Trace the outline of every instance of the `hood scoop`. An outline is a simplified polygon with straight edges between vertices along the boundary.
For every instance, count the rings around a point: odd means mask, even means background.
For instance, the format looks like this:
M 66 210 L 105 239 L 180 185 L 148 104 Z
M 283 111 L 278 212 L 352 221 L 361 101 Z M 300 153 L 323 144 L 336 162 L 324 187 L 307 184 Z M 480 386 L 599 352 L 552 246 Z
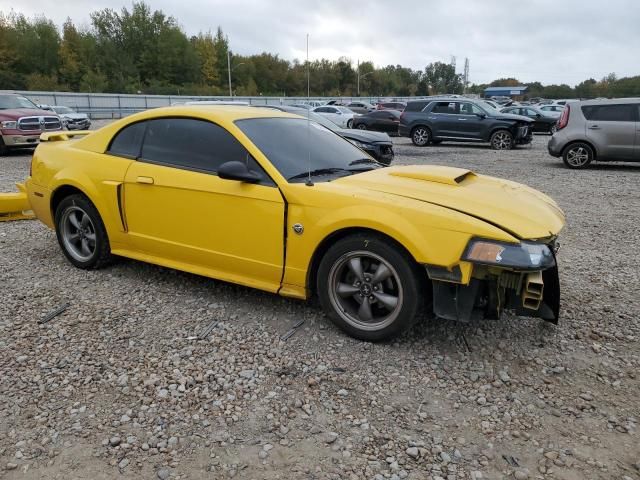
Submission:
M 476 174 L 466 169 L 452 167 L 438 166 L 429 166 L 428 169 L 417 167 L 397 167 L 388 175 L 399 177 L 445 184 L 455 186 L 460 184 L 465 180 L 476 176 Z

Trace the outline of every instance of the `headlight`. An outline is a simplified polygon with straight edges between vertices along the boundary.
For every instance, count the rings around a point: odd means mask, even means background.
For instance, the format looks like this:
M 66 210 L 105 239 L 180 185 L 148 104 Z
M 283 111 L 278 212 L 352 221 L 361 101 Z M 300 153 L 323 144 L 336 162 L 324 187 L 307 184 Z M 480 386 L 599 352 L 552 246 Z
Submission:
M 354 140 L 350 140 L 352 144 L 359 148 L 364 149 L 371 149 L 370 145 Z
M 17 129 L 17 121 L 4 121 L 0 122 L 0 128 L 7 129 Z
M 553 253 L 547 245 L 538 243 L 524 242 L 517 244 L 512 244 L 479 239 L 470 241 L 463 255 L 463 260 L 479 264 L 520 269 L 537 270 L 545 269 L 555 265 L 555 259 Z

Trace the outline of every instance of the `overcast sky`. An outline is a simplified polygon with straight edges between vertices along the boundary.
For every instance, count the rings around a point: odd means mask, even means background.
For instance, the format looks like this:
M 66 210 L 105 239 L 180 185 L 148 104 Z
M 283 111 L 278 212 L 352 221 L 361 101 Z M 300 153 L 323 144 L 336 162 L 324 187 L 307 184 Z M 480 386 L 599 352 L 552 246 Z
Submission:
M 285 0 L 147 0 L 151 6 L 175 17 L 188 34 L 215 29 L 219 24 L 228 36 L 232 50 L 243 55 L 268 51 L 288 60 L 305 58 L 305 37 L 310 34 L 310 59 L 349 57 L 353 62 L 371 60 L 378 67 L 394 63 L 422 70 L 429 62 L 442 61 L 449 62 L 452 55 L 457 56 L 457 70 L 462 73 L 465 56 L 470 60 L 470 83 L 485 83 L 500 77 L 515 77 L 524 82 L 561 83 L 575 84 L 589 77 L 599 79 L 611 72 L 623 76 L 640 75 L 640 0 L 534 0 L 517 2 L 505 0 L 370 0 L 366 2 Z M 89 25 L 89 13 L 97 9 L 131 7 L 131 2 L 122 0 L 48 0 L 30 1 L 0 0 L 0 11 L 7 13 L 12 9 L 28 16 L 43 14 L 60 25 L 69 15 L 77 25 Z

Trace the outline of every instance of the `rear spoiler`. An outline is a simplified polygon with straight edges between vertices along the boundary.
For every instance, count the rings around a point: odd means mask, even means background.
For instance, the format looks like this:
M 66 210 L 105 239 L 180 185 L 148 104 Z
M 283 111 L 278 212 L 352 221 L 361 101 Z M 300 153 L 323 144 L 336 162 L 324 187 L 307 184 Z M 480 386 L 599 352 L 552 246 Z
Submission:
M 84 136 L 94 132 L 87 130 L 83 131 L 79 130 L 77 131 L 60 131 L 44 133 L 40 134 L 40 141 L 42 142 L 65 141 L 77 136 Z

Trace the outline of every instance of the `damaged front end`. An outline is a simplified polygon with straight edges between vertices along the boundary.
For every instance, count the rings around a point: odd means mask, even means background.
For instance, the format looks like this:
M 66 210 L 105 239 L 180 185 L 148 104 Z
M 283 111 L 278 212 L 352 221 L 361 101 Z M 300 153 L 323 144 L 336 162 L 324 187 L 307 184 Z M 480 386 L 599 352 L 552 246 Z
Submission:
M 475 239 L 469 243 L 462 260 L 472 265 L 469 282 L 462 283 L 462 273 L 459 268 L 451 270 L 427 266 L 427 271 L 433 286 L 433 310 L 437 317 L 465 322 L 482 318 L 499 319 L 504 310 L 509 310 L 519 316 L 536 317 L 557 324 L 559 314 L 560 292 L 558 270 L 555 256 L 557 245 L 554 240 L 547 243 L 525 242 L 518 244 L 510 244 L 480 239 Z

